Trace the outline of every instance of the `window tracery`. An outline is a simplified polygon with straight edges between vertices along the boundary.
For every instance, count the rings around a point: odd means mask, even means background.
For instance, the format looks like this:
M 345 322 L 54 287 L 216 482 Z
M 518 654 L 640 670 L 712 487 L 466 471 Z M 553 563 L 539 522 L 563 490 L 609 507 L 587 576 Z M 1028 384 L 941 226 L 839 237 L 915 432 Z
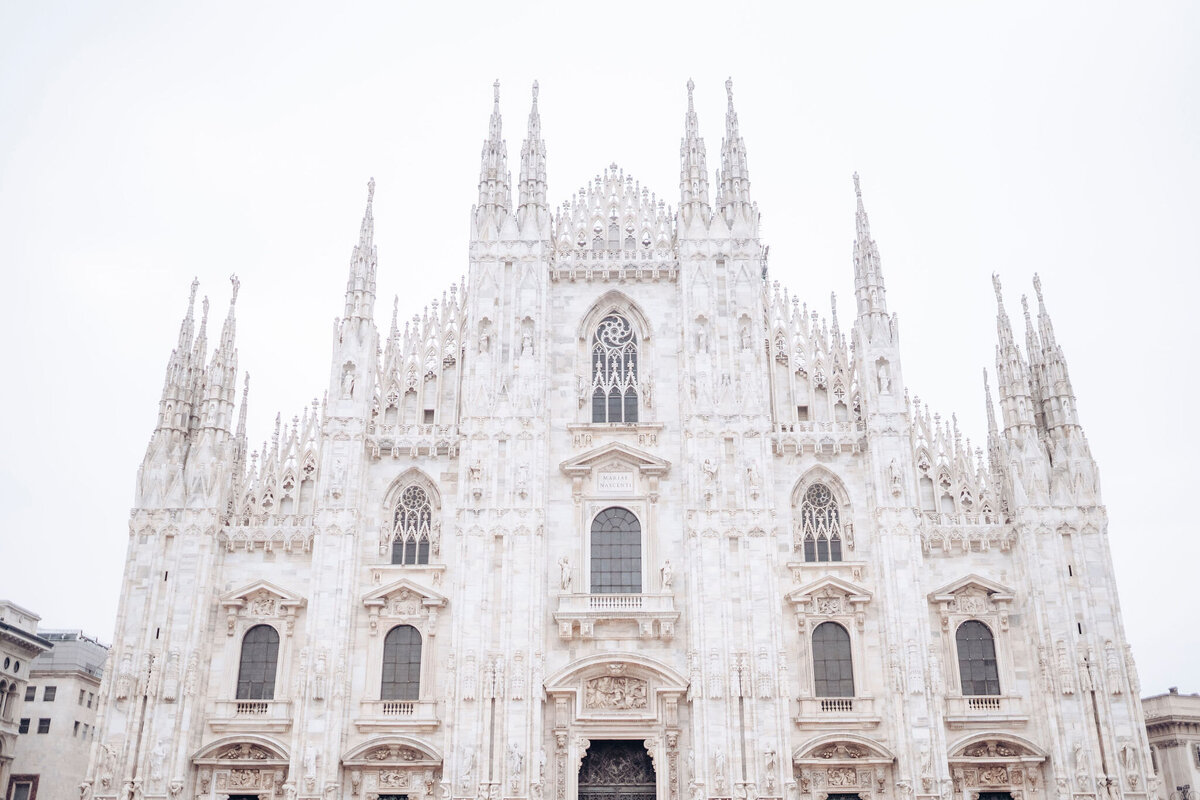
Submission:
M 842 561 L 842 528 L 838 506 L 831 490 L 826 484 L 817 482 L 808 487 L 801 502 L 800 515 L 801 537 L 803 542 L 804 558 L 807 562 Z
M 393 523 L 393 529 L 391 563 L 406 565 L 429 564 L 429 558 L 433 513 L 428 493 L 421 487 L 412 483 L 404 489 L 396 506 Z
M 592 423 L 636 423 L 638 419 L 638 346 L 637 335 L 629 320 L 620 314 L 610 313 L 601 320 L 593 335 L 591 352 L 592 372 Z

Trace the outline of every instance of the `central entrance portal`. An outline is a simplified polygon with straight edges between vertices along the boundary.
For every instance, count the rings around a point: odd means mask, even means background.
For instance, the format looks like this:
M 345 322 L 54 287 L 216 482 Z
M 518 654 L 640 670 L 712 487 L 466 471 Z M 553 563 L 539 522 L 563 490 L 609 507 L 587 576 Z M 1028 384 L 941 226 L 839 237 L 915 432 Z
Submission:
M 652 760 L 640 740 L 593 740 L 580 766 L 578 792 L 579 800 L 656 800 L 656 776 Z

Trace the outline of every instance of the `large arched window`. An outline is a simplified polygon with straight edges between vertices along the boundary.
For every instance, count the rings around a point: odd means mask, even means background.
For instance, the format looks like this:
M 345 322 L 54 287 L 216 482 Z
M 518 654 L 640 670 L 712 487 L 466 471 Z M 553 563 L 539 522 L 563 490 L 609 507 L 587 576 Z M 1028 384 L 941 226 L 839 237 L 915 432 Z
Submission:
M 411 625 L 398 625 L 390 630 L 385 638 L 382 671 L 381 700 L 415 700 L 419 698 L 422 640 L 419 632 Z
M 591 572 L 591 593 L 642 593 L 641 540 L 640 524 L 636 516 L 625 508 L 613 507 L 601 511 L 593 521 L 591 529 L 590 570 Z
M 395 510 L 391 563 L 396 564 L 404 564 L 408 565 L 429 563 L 430 535 L 432 520 L 432 508 L 428 494 L 422 487 L 414 484 L 405 488 L 401 494 Z
M 593 336 L 591 352 L 592 374 L 592 423 L 636 423 L 638 419 L 638 350 L 637 335 L 628 319 L 619 314 L 613 313 L 604 317 L 599 323 Z
M 815 696 L 820 697 L 854 697 L 854 689 L 850 639 L 849 634 L 843 626 L 833 622 L 823 622 L 815 628 L 812 635 Z
M 842 561 L 842 529 L 836 500 L 829 487 L 822 483 L 813 483 L 806 491 L 800 506 L 801 532 L 805 561 L 813 562 Z
M 242 644 L 236 698 L 240 700 L 273 700 L 278 658 L 279 637 L 274 628 L 268 625 L 258 625 L 249 629 L 243 639 Z
M 995 645 L 992 633 L 986 625 L 976 620 L 967 620 L 959 626 L 956 633 L 956 641 L 962 693 L 965 696 L 1000 695 Z

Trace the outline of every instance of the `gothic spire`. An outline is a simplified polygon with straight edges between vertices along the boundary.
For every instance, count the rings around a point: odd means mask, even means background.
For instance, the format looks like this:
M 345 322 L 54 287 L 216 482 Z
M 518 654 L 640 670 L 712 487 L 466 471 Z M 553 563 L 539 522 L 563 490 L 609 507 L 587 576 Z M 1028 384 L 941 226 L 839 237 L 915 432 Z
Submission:
M 494 85 L 493 109 L 489 124 L 489 134 L 483 145 L 479 185 L 479 197 L 475 212 L 477 232 L 483 233 L 493 228 L 497 231 L 511 209 L 510 177 L 507 166 L 506 144 L 502 137 L 502 127 L 499 100 L 499 81 L 495 80 Z
M 1041 360 L 1043 367 L 1043 386 L 1045 425 L 1049 429 L 1078 426 L 1074 393 L 1062 348 L 1056 342 L 1052 322 L 1045 305 L 1040 278 L 1035 273 L 1033 282 L 1038 302 L 1038 326 L 1040 334 Z
M 519 189 L 519 200 L 518 221 L 523 229 L 532 218 L 535 225 L 540 225 L 539 220 L 548 223 L 549 219 L 546 198 L 546 148 L 541 133 L 540 115 L 538 109 L 539 84 L 535 81 L 532 88 L 532 103 L 528 121 L 527 135 L 522 147 Z
M 231 299 L 219 342 L 205 371 L 205 383 L 203 399 L 197 397 L 197 402 L 202 404 L 202 427 L 214 428 L 229 432 L 232 421 L 238 366 L 235 336 L 236 330 L 235 308 L 240 282 L 235 274 L 230 277 L 232 287 Z
M 193 365 L 192 357 L 195 337 L 194 307 L 199 283 L 197 278 L 191 283 L 187 310 L 181 322 L 176 348 L 172 351 L 166 370 L 160 402 L 159 418 L 155 430 L 178 428 L 186 429 L 191 401 L 191 376 Z M 177 424 L 177 420 L 183 424 Z
M 681 190 L 680 213 L 684 223 L 697 219 L 706 226 L 712 212 L 709 204 L 708 181 L 704 140 L 699 136 L 698 119 L 693 102 L 694 83 L 690 78 L 687 84 L 688 100 L 688 108 L 685 117 L 685 134 L 682 140 L 680 154 L 681 164 L 680 186 Z
M 377 252 L 373 239 L 374 226 L 373 211 L 373 198 L 376 182 L 371 178 L 368 183 L 368 198 L 360 230 L 359 240 L 353 249 L 345 300 L 344 319 L 372 320 L 376 286 Z
M 727 222 L 732 225 L 735 219 L 740 216 L 748 219 L 752 217 L 752 206 L 749 193 L 750 186 L 744 141 L 740 135 L 737 114 L 733 105 L 732 78 L 726 80 L 727 102 L 725 137 L 722 142 L 722 158 L 720 175 L 718 182 L 720 187 L 718 205 Z
M 996 351 L 996 362 L 999 398 L 1006 432 L 1016 428 L 1033 427 L 1034 423 L 1028 367 L 1015 341 L 1011 324 L 1003 303 L 1001 284 L 998 274 L 993 274 L 993 284 L 997 302 L 997 325 L 998 343 Z
M 855 287 L 859 318 L 863 318 L 873 315 L 886 315 L 887 311 L 885 298 L 886 292 L 881 270 L 880 256 L 875 242 L 871 237 L 868 217 L 864 206 L 858 173 L 854 172 L 853 179 L 857 205 L 856 214 L 856 238 L 854 246 Z

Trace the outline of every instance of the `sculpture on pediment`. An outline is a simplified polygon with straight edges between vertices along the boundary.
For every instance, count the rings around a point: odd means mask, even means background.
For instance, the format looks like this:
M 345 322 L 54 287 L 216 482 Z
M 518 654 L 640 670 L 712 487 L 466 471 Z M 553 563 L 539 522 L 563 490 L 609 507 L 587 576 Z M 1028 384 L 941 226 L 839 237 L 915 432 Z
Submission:
M 646 709 L 648 705 L 648 694 L 647 681 L 637 678 L 622 676 L 603 676 L 588 680 L 585 685 L 585 707 L 602 710 L 623 710 Z

